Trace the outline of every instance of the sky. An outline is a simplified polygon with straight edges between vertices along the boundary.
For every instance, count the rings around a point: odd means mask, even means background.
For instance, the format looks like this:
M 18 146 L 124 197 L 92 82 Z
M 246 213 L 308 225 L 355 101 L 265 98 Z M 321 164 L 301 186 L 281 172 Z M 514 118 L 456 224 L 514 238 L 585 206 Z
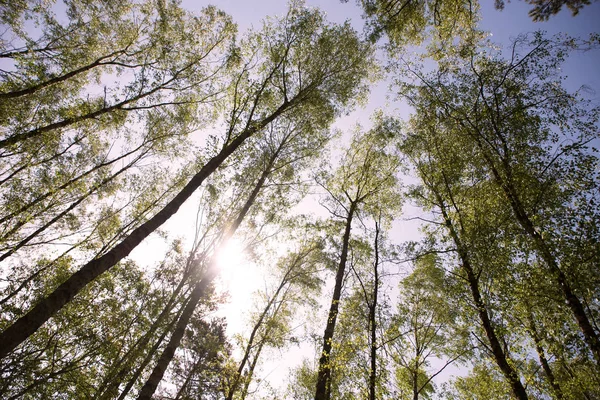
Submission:
M 531 6 L 521 1 L 513 1 L 506 4 L 503 11 L 495 10 L 492 0 L 486 0 L 481 5 L 481 17 L 480 28 L 491 33 L 491 40 L 505 47 L 519 34 L 542 29 L 549 34 L 565 33 L 574 36 L 586 37 L 591 33 L 599 33 L 600 1 L 584 8 L 576 18 L 566 9 L 546 22 L 533 23 L 527 13 Z M 221 281 L 231 292 L 230 300 L 217 314 L 227 316 L 230 336 L 244 331 L 245 318 L 252 303 L 251 292 L 264 286 L 264 282 L 256 278 L 259 274 L 257 267 L 247 263 L 242 256 L 222 261 L 230 266 L 224 269 Z M 259 28 L 264 17 L 285 14 L 288 4 L 282 0 L 264 0 L 251 2 L 243 0 L 215 0 L 211 2 L 183 0 L 182 7 L 195 11 L 209 4 L 214 5 L 231 15 L 237 24 L 240 34 L 252 27 Z M 600 50 L 573 55 L 564 66 L 564 72 L 568 76 L 567 85 L 572 91 L 586 84 L 591 90 L 586 92 L 588 97 L 600 105 Z M 366 106 L 337 121 L 335 127 L 346 130 L 358 123 L 368 128 L 370 115 L 381 107 L 387 112 L 405 115 L 410 111 L 401 104 L 391 100 L 387 82 L 380 82 L 373 90 Z M 276 387 L 284 385 L 289 379 L 289 367 L 297 365 L 303 356 L 313 357 L 314 348 L 307 344 L 301 347 L 293 347 L 285 352 L 273 352 L 257 376 Z M 318 7 L 326 12 L 330 21 L 339 23 L 349 19 L 357 30 L 362 30 L 361 11 L 352 0 L 344 4 L 337 0 L 307 0 L 306 5 Z M 419 237 L 418 222 L 409 220 L 420 213 L 417 209 L 408 205 L 403 215 L 394 225 L 391 235 L 392 240 L 397 243 Z M 193 223 L 189 217 L 197 206 L 197 199 L 191 199 L 167 225 L 167 229 L 179 230 L 182 234 L 187 229 L 193 229 Z M 160 241 L 149 240 L 136 251 L 139 255 L 146 252 Z M 457 368 L 451 369 L 447 373 L 440 375 L 438 381 L 447 380 L 450 374 L 460 373 Z M 323 292 L 324 299 L 329 297 L 327 286 Z M 323 320 L 327 309 L 321 309 Z M 229 253 L 237 251 L 234 246 Z M 320 320 L 318 315 L 314 322 Z

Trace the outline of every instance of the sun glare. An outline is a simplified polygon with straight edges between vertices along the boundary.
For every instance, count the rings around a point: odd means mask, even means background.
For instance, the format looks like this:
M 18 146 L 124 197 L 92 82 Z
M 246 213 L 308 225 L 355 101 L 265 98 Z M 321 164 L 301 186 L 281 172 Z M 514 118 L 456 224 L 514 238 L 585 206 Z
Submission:
M 238 241 L 233 239 L 218 252 L 216 262 L 220 272 L 220 277 L 219 282 L 220 290 L 228 292 L 229 296 L 227 302 L 221 306 L 219 314 L 226 317 L 228 326 L 227 330 L 229 334 L 243 331 L 247 322 L 246 318 L 248 310 L 252 307 L 253 299 L 253 293 L 263 285 L 263 279 L 256 265 L 248 260 L 244 251 L 244 246 Z
M 235 269 L 239 266 L 245 262 L 245 256 L 243 247 L 241 243 L 234 239 L 230 239 L 228 243 L 219 250 L 216 256 L 216 263 L 222 274 L 223 273 L 227 273 Z

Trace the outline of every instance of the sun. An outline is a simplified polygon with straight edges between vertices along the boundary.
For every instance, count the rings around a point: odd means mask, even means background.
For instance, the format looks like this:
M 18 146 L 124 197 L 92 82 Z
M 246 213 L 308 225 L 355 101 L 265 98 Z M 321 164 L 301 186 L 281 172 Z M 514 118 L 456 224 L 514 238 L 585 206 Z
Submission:
M 254 294 L 264 286 L 264 276 L 261 274 L 257 265 L 249 260 L 245 251 L 242 243 L 236 239 L 232 239 L 224 246 L 218 252 L 216 256 L 216 264 L 219 269 L 219 274 L 218 285 L 219 289 L 228 293 L 228 298 L 226 302 L 220 306 L 219 315 L 226 317 L 228 326 L 227 330 L 229 334 L 243 332 L 246 328 L 248 312 L 252 309 L 255 301 Z
M 246 262 L 246 255 L 242 243 L 234 238 L 232 238 L 216 252 L 216 266 L 218 267 L 222 274 L 226 274 L 230 272 Z

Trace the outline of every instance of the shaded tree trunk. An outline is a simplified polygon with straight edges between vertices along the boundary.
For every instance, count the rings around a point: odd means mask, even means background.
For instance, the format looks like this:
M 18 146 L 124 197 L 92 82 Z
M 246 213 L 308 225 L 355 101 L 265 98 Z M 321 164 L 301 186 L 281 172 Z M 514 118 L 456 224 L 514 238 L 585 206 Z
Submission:
M 553 372 L 546 357 L 545 352 L 534 321 L 533 317 L 530 313 L 528 316 L 529 330 L 531 336 L 534 342 L 536 349 L 537 354 L 545 374 L 552 389 L 556 398 L 560 400 L 564 399 L 560 386 L 557 381 Z
M 378 269 L 379 263 L 379 242 L 380 226 L 378 222 L 376 222 L 376 228 L 374 244 L 374 253 L 375 257 L 374 264 L 374 278 L 373 297 L 372 302 L 369 306 L 369 312 L 370 344 L 370 365 L 369 388 L 369 400 L 375 400 L 376 398 L 377 357 L 377 346 L 376 341 L 377 337 L 376 332 L 377 325 L 376 324 L 376 311 L 378 299 L 379 279 L 379 273 Z
M 211 263 L 203 278 L 195 286 L 189 301 L 183 311 L 177 322 L 174 330 L 169 341 L 158 360 L 156 365 L 142 388 L 137 400 L 145 399 L 150 400 L 152 397 L 172 359 L 182 339 L 188 324 L 199 301 L 205 297 L 206 290 L 209 288 L 217 274 L 217 269 L 215 265 Z
M 589 320 L 582 303 L 573 291 L 566 276 L 558 264 L 558 262 L 547 242 L 536 228 L 522 203 L 520 198 L 510 176 L 506 179 L 502 176 L 493 161 L 486 152 L 481 141 L 477 138 L 477 144 L 481 151 L 493 175 L 494 180 L 507 197 L 514 214 L 517 221 L 528 236 L 532 239 L 535 248 L 549 268 L 555 279 L 560 289 L 569 308 L 574 316 L 587 344 L 591 350 L 598 366 L 600 366 L 600 339 Z M 505 165 L 505 169 L 510 175 L 510 166 L 507 160 L 502 160 Z
M 146 367 L 150 362 L 155 355 L 165 339 L 167 335 L 175 325 L 179 319 L 183 312 L 189 298 L 183 303 L 184 306 L 156 341 L 152 347 L 148 352 L 142 361 L 137 367 L 133 374 L 129 380 L 117 400 L 124 400 L 127 396 L 143 372 Z M 124 367 L 125 373 L 129 373 Z
M 329 400 L 331 395 L 330 390 L 331 371 L 330 358 L 333 337 L 338 313 L 342 287 L 345 274 L 349 245 L 352 220 L 357 206 L 355 202 L 352 202 L 346 219 L 345 230 L 342 241 L 342 248 L 339 265 L 337 270 L 334 290 L 329 310 L 326 328 L 324 332 L 322 352 L 319 361 L 319 367 L 316 387 L 315 400 Z
M 9 92 L 0 93 L 0 99 L 10 99 L 32 94 L 46 87 L 63 82 L 75 76 L 88 71 L 96 67 L 103 65 L 110 65 L 115 61 L 104 61 L 107 59 L 113 57 L 117 57 L 121 54 L 125 53 L 126 50 L 119 50 L 99 58 L 89 64 L 83 66 L 64 74 L 47 80 L 20 90 L 16 90 Z
M 182 278 L 159 315 L 155 319 L 146 333 L 138 339 L 125 355 L 117 362 L 114 368 L 118 370 L 113 373 L 108 374 L 100 387 L 100 391 L 96 397 L 101 400 L 107 400 L 113 397 L 113 393 L 118 387 L 123 379 L 129 373 L 132 368 L 132 364 L 138 356 L 139 352 L 144 350 L 157 330 L 174 308 L 177 300 L 189 277 L 189 267 L 184 273 Z M 141 364 L 143 370 L 164 339 L 178 317 L 175 318 L 164 331 L 157 343 L 149 353 L 149 359 L 148 355 Z M 189 299 L 184 297 L 183 304 L 184 306 Z M 137 376 L 133 381 L 137 380 Z
M 271 298 L 261 313 L 258 320 L 254 325 L 247 343 L 242 359 L 239 364 L 234 380 L 227 393 L 226 400 L 232 400 L 235 392 L 239 384 L 245 367 L 250 357 L 251 351 L 255 344 L 254 342 L 259 329 L 263 324 L 265 318 L 282 290 L 288 282 L 288 277 L 292 270 L 292 268 L 288 269 L 276 291 Z M 262 343 L 264 340 L 258 345 L 262 348 Z
M 266 340 L 262 340 L 259 345 L 248 371 L 247 379 L 245 380 L 243 389 L 240 396 L 240 400 L 245 400 L 248 394 L 250 384 L 252 381 L 253 374 L 263 348 Z
M 8 258 L 17 251 L 57 222 L 76 208 L 80 204 L 104 186 L 112 181 L 135 165 L 141 157 L 140 156 L 110 176 L 104 179 L 99 183 L 91 188 L 72 203 L 66 209 L 62 211 L 19 242 L 12 246 L 11 246 L 10 250 L 0 255 L 0 262 Z M 24 225 L 28 222 L 28 218 L 23 218 L 1 239 L 6 239 L 19 230 Z M 56 204 L 50 204 L 34 216 L 36 217 L 42 214 L 46 211 L 54 206 Z

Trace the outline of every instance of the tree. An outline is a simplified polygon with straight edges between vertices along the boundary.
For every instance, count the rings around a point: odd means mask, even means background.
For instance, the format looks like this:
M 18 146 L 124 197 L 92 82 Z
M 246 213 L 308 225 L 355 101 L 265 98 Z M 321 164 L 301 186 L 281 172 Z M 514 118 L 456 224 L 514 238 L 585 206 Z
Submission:
M 174 108 L 189 115 L 202 109 L 197 107 L 212 101 L 223 90 L 214 79 L 227 64 L 221 59 L 223 50 L 230 45 L 235 29 L 229 17 L 214 7 L 207 7 L 200 16 L 193 16 L 176 5 L 162 1 L 137 4 L 128 1 L 90 7 L 87 3 L 78 1 L 65 1 L 69 21 L 64 27 L 50 10 L 42 8 L 37 17 L 43 23 L 40 38 L 32 38 L 12 25 L 13 32 L 19 40 L 18 44 L 8 42 L 2 57 L 13 60 L 18 72 L 3 71 L 3 91 L 0 95 L 0 109 L 5 117 L 2 122 L 8 133 L 0 142 L 0 148 L 19 149 L 14 145 L 45 135 L 50 144 L 58 144 L 66 127 L 94 127 L 94 120 L 102 121 L 104 125 L 121 125 L 129 113 L 158 108 Z M 107 73 L 114 73 L 130 81 L 121 81 L 112 87 L 105 84 L 101 94 L 92 96 L 84 91 L 91 82 L 105 80 Z M 205 34 L 207 27 L 214 32 Z
M 324 205 L 333 216 L 343 221 L 343 235 L 337 244 L 341 245 L 337 259 L 337 266 L 335 284 L 323 338 L 323 345 L 319 360 L 319 366 L 315 397 L 315 400 L 329 399 L 331 395 L 331 355 L 333 344 L 333 339 L 346 271 L 353 219 L 359 217 L 361 213 L 369 213 L 385 204 L 391 210 L 396 209 L 399 196 L 394 191 L 396 184 L 395 174 L 398 167 L 398 159 L 390 151 L 388 147 L 389 138 L 381 125 L 363 135 L 358 129 L 352 137 L 350 145 L 344 154 L 339 169 L 333 174 L 327 174 L 317 179 L 325 181 L 319 185 L 329 194 Z
M 459 153 L 460 157 L 456 157 L 456 148 L 460 143 L 449 141 L 438 133 L 435 119 L 422 119 L 417 116 L 412 121 L 414 130 L 405 137 L 402 149 L 412 162 L 422 183 L 412 191 L 412 197 L 427 210 L 433 210 L 438 219 L 431 222 L 442 229 L 434 229 L 432 236 L 441 236 L 442 242 L 451 243 L 450 251 L 458 256 L 459 272 L 455 273 L 459 282 L 457 286 L 468 290 L 472 304 L 488 342 L 482 343 L 485 351 L 491 355 L 510 386 L 514 397 L 527 400 L 528 396 L 520 379 L 519 373 L 514 367 L 498 327 L 498 321 L 494 321 L 490 299 L 486 297 L 482 290 L 482 281 L 495 275 L 496 271 L 504 267 L 504 256 L 501 245 L 496 246 L 499 251 L 495 252 L 491 251 L 490 243 L 496 243 L 497 220 L 504 217 L 504 213 L 489 214 L 485 203 L 488 186 L 479 184 L 478 170 L 470 168 L 467 163 L 473 155 L 464 151 Z
M 225 321 L 218 319 L 214 319 L 209 322 L 199 319 L 193 319 L 190 324 L 190 328 L 187 332 L 181 347 L 183 351 L 175 360 L 171 382 L 179 388 L 174 392 L 163 391 L 159 394 L 163 397 L 184 400 L 201 398 L 205 399 L 214 398 L 220 398 L 222 389 L 221 382 L 225 367 L 225 362 L 228 358 L 230 351 L 230 345 L 225 334 Z
M 240 62 L 238 71 L 233 77 L 229 91 L 232 108 L 228 115 L 228 126 L 218 153 L 208 160 L 178 193 L 157 213 L 122 239 L 118 244 L 101 256 L 88 262 L 4 331 L 0 336 L 1 347 L 0 356 L 4 356 L 25 340 L 66 304 L 84 287 L 125 257 L 144 239 L 167 221 L 204 181 L 210 175 L 249 138 L 283 115 L 295 112 L 312 112 L 314 125 L 325 126 L 345 107 L 353 102 L 357 95 L 365 91 L 363 81 L 371 64 L 371 49 L 360 41 L 348 24 L 341 26 L 327 25 L 319 12 L 293 7 L 283 19 L 265 27 L 262 32 L 252 34 L 243 48 L 234 51 L 235 56 Z
M 390 340 L 388 344 L 393 362 L 396 366 L 396 380 L 400 397 L 408 399 L 431 398 L 435 390 L 432 380 L 451 364 L 460 359 L 465 360 L 469 351 L 468 334 L 463 331 L 458 323 L 459 311 L 451 302 L 446 273 L 440 266 L 436 256 L 432 253 L 417 258 L 412 272 L 401 281 L 397 311 L 392 317 L 391 334 L 394 340 Z M 431 359 L 438 359 L 442 366 L 432 370 Z
M 431 78 L 424 78 L 423 84 L 409 95 L 423 117 L 436 119 L 436 129 L 444 137 L 461 143 L 464 151 L 472 155 L 470 165 L 483 171 L 479 177 L 494 185 L 495 196 L 501 196 L 501 205 L 509 210 L 521 245 L 532 250 L 545 266 L 547 276 L 554 281 L 579 328 L 582 336 L 596 361 L 600 366 L 600 340 L 588 313 L 595 314 L 596 305 L 588 308 L 583 304 L 598 304 L 595 290 L 587 287 L 590 263 L 596 259 L 598 242 L 597 229 L 589 225 L 598 215 L 597 205 L 593 199 L 598 190 L 597 159 L 596 151 L 588 145 L 596 137 L 599 109 L 563 89 L 556 72 L 567 53 L 583 44 L 571 39 L 546 39 L 539 33 L 529 39 L 522 37 L 513 44 L 511 60 L 504 60 L 497 55 L 473 56 L 459 64 L 455 70 Z M 525 54 L 520 54 L 520 44 L 529 47 Z
M 431 1 L 417 0 L 355 0 L 362 7 L 366 34 L 370 41 L 376 42 L 385 35 L 391 45 L 387 48 L 393 52 L 402 52 L 408 45 L 420 45 L 426 41 L 434 55 L 437 51 L 446 52 L 452 47 L 448 45 L 458 36 L 461 40 L 471 40 L 477 21 L 478 2 L 462 1 L 435 0 Z M 345 3 L 349 0 L 340 0 Z
M 37 397 L 42 398 L 58 393 L 71 397 L 83 396 L 93 398 L 102 384 L 104 377 L 110 375 L 112 367 L 129 350 L 135 347 L 135 342 L 148 328 L 163 303 L 166 282 L 149 281 L 140 268 L 131 261 L 119 265 L 109 274 L 103 276 L 97 285 L 84 291 L 78 301 L 69 305 L 52 324 L 46 325 L 32 340 L 5 359 L 0 366 L 2 377 L 0 381 L 0 394 L 5 398 Z M 46 281 L 34 281 L 35 293 L 38 297 L 43 293 Z M 68 272 L 69 263 L 62 262 L 55 280 Z
M 250 334 L 243 347 L 243 355 L 238 364 L 237 371 L 228 387 L 226 399 L 232 400 L 236 391 L 241 391 L 239 399 L 244 399 L 248 393 L 248 389 L 253 378 L 253 373 L 262 351 L 265 346 L 281 347 L 290 330 L 289 324 L 298 303 L 302 303 L 318 290 L 321 283 L 316 272 L 321 260 L 321 253 L 322 243 L 309 239 L 301 238 L 296 251 L 291 251 L 277 261 L 277 273 L 279 281 L 274 287 L 271 294 L 265 292 L 264 297 L 266 303 L 262 309 L 252 317 L 253 325 Z M 310 229 L 299 227 L 294 224 L 293 228 L 297 229 L 306 234 L 310 233 Z M 238 390 L 241 385 L 243 390 Z

